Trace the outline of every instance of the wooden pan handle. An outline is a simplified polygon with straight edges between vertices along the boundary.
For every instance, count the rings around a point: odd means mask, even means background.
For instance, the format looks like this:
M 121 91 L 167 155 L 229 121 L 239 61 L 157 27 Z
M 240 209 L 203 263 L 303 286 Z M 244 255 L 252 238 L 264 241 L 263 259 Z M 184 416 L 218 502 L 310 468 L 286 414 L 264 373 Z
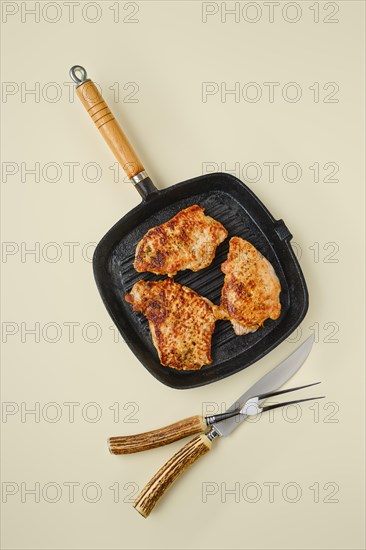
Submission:
M 158 191 L 148 176 L 142 164 L 128 140 L 96 86 L 87 76 L 86 70 L 82 66 L 75 65 L 70 70 L 70 76 L 77 85 L 76 92 L 85 108 L 119 163 L 141 195 L 145 199 L 150 195 Z
M 191 465 L 210 450 L 212 444 L 209 438 L 205 434 L 201 434 L 189 442 L 168 461 L 155 475 L 148 483 L 137 497 L 133 505 L 136 510 L 144 517 L 147 518 L 159 500 L 177 478 L 181 474 Z
M 130 178 L 145 170 L 143 166 L 109 108 L 99 92 L 95 84 L 89 80 L 77 87 L 76 92 L 85 108 L 106 142 L 128 177 Z
M 207 427 L 204 418 L 198 415 L 190 417 L 184 420 L 174 423 L 160 429 L 155 430 L 139 434 L 128 436 L 113 437 L 109 438 L 108 443 L 110 452 L 117 455 L 134 453 L 151 449 L 165 445 L 193 434 L 199 433 L 205 431 Z

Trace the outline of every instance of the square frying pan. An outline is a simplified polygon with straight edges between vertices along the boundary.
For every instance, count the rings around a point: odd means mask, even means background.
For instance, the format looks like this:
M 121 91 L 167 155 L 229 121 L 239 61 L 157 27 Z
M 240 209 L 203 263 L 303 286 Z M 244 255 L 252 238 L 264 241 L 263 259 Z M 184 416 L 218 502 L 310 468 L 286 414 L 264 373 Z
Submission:
M 126 343 L 146 369 L 163 384 L 179 389 L 191 388 L 211 383 L 238 372 L 257 361 L 272 350 L 291 334 L 304 318 L 308 308 L 308 294 L 304 277 L 290 243 L 292 236 L 282 219 L 276 220 L 251 190 L 234 176 L 222 172 L 197 177 L 162 190 L 155 187 L 95 85 L 87 76 L 85 69 L 75 65 L 70 71 L 70 75 L 77 85 L 77 94 L 117 159 L 142 198 L 142 202 L 114 225 L 98 244 L 93 257 L 93 267 L 96 283 L 105 306 Z M 175 281 L 187 286 L 215 303 L 219 303 L 224 277 L 220 267 L 227 256 L 230 238 L 234 236 L 242 237 L 254 245 L 272 264 L 280 281 L 281 289 L 280 300 L 282 305 L 281 316 L 275 321 L 269 319 L 256 332 L 241 336 L 236 336 L 229 321 L 217 321 L 212 340 L 212 364 L 193 371 L 177 370 L 161 365 L 157 351 L 153 344 L 147 319 L 136 311 L 123 298 L 138 280 L 160 280 L 166 278 L 149 273 L 138 273 L 133 267 L 136 245 L 150 228 L 167 221 L 181 210 L 193 204 L 199 204 L 205 209 L 205 213 L 222 223 L 229 233 L 228 237 L 218 248 L 211 266 L 197 272 L 187 270 L 177 273 Z

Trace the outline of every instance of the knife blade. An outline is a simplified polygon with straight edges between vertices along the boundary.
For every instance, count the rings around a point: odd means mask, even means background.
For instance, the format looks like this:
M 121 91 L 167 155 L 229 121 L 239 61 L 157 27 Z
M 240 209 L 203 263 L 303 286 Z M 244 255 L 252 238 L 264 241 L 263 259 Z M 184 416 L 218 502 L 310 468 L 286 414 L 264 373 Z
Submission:
M 241 410 L 249 399 L 259 394 L 276 390 L 288 381 L 301 367 L 307 358 L 312 348 L 314 341 L 314 335 L 311 335 L 290 355 L 266 374 L 240 396 L 226 411 Z M 213 424 L 212 427 L 218 436 L 227 436 L 244 421 L 249 417 L 244 414 L 240 414 L 226 420 Z

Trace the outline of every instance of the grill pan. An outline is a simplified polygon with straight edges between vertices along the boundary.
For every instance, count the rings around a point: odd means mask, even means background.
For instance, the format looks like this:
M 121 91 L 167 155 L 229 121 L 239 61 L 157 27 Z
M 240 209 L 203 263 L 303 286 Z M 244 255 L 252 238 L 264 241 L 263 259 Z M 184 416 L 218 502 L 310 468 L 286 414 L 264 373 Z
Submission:
M 234 176 L 222 172 L 197 177 L 162 190 L 158 190 L 147 175 L 142 165 L 94 84 L 89 80 L 83 67 L 75 66 L 69 72 L 77 86 L 77 94 L 123 168 L 142 197 L 142 202 L 113 226 L 98 244 L 93 257 L 93 267 L 96 283 L 105 306 L 126 343 L 148 371 L 161 382 L 173 388 L 182 389 L 192 388 L 214 382 L 244 369 L 267 354 L 291 334 L 304 318 L 308 308 L 308 293 L 303 275 L 290 243 L 292 236 L 283 220 L 276 220 L 251 190 Z M 282 310 L 279 318 L 275 321 L 268 319 L 262 328 L 245 336 L 236 336 L 229 321 L 217 321 L 212 340 L 212 364 L 195 371 L 180 371 L 162 366 L 152 340 L 147 320 L 142 314 L 132 311 L 132 307 L 124 300 L 124 296 L 138 280 L 160 280 L 167 278 L 148 273 L 138 273 L 133 266 L 136 244 L 151 227 L 164 223 L 180 211 L 193 204 L 198 204 L 205 208 L 205 213 L 222 223 L 229 233 L 228 237 L 218 248 L 211 266 L 197 272 L 188 271 L 178 272 L 173 280 L 191 288 L 214 303 L 219 303 L 224 276 L 220 268 L 228 253 L 230 238 L 234 236 L 242 237 L 254 245 L 272 264 L 280 281 Z

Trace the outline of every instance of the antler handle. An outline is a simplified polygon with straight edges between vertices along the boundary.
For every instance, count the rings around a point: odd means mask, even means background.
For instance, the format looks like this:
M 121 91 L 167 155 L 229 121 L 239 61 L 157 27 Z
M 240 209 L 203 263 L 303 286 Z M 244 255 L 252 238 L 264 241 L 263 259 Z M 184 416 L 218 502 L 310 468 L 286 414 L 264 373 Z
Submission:
M 108 442 L 110 452 L 117 455 L 134 453 L 162 446 L 196 433 L 204 432 L 207 427 L 206 423 L 203 417 L 199 416 L 193 416 L 159 429 L 129 436 L 111 437 Z
M 155 475 L 148 483 L 137 497 L 133 505 L 136 510 L 144 517 L 147 518 L 159 500 L 177 478 L 181 474 L 191 465 L 211 449 L 211 441 L 205 434 L 201 434 L 189 442 L 168 461 Z

